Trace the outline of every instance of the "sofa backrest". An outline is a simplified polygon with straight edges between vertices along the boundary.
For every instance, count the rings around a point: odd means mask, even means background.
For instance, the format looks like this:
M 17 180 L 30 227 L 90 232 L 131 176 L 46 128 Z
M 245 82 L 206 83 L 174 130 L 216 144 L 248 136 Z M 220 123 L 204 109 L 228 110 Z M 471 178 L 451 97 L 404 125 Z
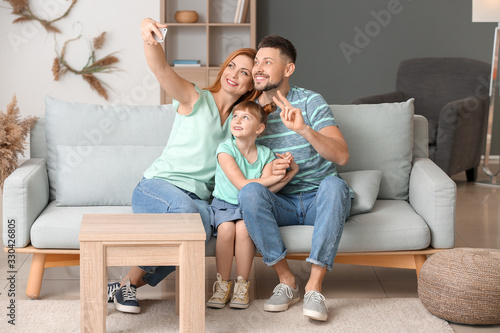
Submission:
M 175 113 L 171 105 L 155 106 L 107 106 L 65 102 L 46 97 L 46 116 L 40 118 L 31 133 L 30 144 L 30 157 L 35 158 L 47 158 L 51 200 L 57 199 L 58 205 L 78 206 L 83 205 L 130 205 L 131 193 L 147 167 L 160 155 L 168 140 Z M 350 158 L 348 165 L 338 167 L 339 172 L 366 170 L 381 170 L 383 174 L 378 197 L 382 199 L 407 199 L 409 178 L 412 157 L 427 157 L 427 124 L 425 118 L 413 115 L 413 100 L 401 103 L 370 105 L 331 105 L 335 118 L 349 146 Z
M 45 125 L 46 146 L 45 151 L 42 142 L 35 142 L 33 148 L 34 157 L 42 157 L 46 154 L 51 199 L 56 199 L 58 205 L 65 206 L 108 205 L 130 205 L 132 191 L 141 178 L 144 171 L 161 153 L 165 146 L 176 114 L 171 105 L 156 106 L 120 105 L 99 105 L 65 102 L 46 96 L 45 119 L 40 126 Z M 38 127 L 34 129 L 35 141 L 42 136 Z

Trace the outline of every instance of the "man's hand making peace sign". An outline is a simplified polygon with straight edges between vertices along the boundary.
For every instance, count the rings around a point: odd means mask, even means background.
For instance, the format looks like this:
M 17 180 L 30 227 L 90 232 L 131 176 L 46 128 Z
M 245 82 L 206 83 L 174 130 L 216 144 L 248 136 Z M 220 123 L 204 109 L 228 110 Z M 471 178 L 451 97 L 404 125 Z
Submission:
M 287 128 L 294 131 L 299 133 L 305 129 L 305 123 L 302 114 L 301 110 L 292 106 L 290 102 L 286 99 L 278 89 L 277 95 L 281 101 L 279 101 L 277 97 L 273 97 L 273 101 L 279 106 L 282 111 L 280 114 L 281 119 Z

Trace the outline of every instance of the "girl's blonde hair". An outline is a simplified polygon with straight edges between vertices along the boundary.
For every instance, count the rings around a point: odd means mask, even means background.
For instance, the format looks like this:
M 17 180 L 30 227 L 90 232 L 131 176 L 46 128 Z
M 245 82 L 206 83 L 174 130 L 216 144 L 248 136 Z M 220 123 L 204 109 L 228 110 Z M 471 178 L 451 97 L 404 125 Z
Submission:
M 226 59 L 222 65 L 214 83 L 203 89 L 209 91 L 213 93 L 220 91 L 221 87 L 221 78 L 224 71 L 231 61 L 237 56 L 242 55 L 249 57 L 253 61 L 256 55 L 257 51 L 252 48 L 240 48 L 240 49 L 233 51 Z M 235 104 L 243 101 L 254 100 L 262 93 L 253 89 L 241 96 Z
M 276 103 L 272 102 L 263 106 L 253 101 L 244 101 L 234 106 L 233 111 L 239 110 L 248 112 L 257 118 L 262 124 L 267 125 L 267 115 L 275 111 L 277 108 Z

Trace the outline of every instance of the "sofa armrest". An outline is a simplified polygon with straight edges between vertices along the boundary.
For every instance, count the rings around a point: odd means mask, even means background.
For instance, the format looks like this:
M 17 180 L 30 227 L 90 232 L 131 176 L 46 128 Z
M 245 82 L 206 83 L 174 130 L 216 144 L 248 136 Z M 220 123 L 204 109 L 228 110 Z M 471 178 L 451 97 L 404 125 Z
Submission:
M 49 187 L 46 162 L 45 158 L 32 158 L 21 165 L 4 181 L 3 198 L 3 241 L 5 246 L 23 247 L 30 243 L 30 232 L 32 224 L 47 205 L 49 200 Z M 11 244 L 13 239 L 16 244 Z
M 357 98 L 355 99 L 350 103 L 355 104 L 373 104 L 390 103 L 403 102 L 407 100 L 405 97 L 404 93 L 400 91 L 396 91 L 388 93 L 382 94 L 363 97 Z
M 410 175 L 409 192 L 409 203 L 417 213 L 426 221 L 431 233 L 431 246 L 434 248 L 450 248 L 454 246 L 454 241 L 456 197 L 456 185 L 454 181 L 432 161 L 427 158 L 417 158 L 414 162 Z

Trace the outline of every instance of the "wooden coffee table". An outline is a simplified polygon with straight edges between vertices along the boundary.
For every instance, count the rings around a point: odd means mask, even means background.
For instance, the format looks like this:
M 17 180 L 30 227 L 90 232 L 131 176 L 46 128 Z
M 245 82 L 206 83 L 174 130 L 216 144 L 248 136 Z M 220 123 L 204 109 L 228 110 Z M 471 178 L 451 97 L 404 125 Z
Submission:
M 179 267 L 179 300 L 180 332 L 204 332 L 205 324 L 205 241 L 206 235 L 199 214 L 96 214 L 83 216 L 79 237 L 80 243 L 80 289 L 81 311 L 81 332 L 106 332 L 107 298 L 107 266 L 170 265 Z

